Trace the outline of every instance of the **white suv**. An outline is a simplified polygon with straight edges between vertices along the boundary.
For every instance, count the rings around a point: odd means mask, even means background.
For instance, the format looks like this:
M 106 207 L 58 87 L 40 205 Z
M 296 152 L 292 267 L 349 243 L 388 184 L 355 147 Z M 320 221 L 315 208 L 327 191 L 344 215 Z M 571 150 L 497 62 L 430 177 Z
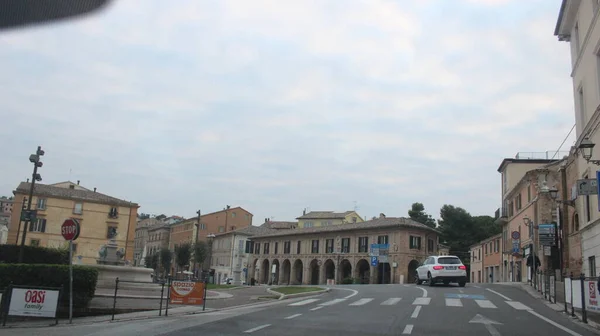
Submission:
M 422 265 L 417 268 L 416 273 L 415 280 L 417 284 L 421 284 L 423 281 L 427 281 L 431 287 L 437 283 L 441 282 L 447 285 L 452 282 L 457 283 L 462 287 L 466 286 L 467 276 L 466 267 L 458 257 L 454 256 L 430 256 L 424 261 Z

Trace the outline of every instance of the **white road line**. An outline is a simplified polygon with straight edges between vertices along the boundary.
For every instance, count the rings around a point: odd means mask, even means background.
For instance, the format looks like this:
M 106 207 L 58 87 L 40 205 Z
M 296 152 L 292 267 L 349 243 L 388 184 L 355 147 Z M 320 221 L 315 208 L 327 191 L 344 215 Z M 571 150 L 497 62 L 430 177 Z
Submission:
M 507 301 L 505 302 L 514 308 L 514 309 L 519 310 L 530 310 L 532 309 L 525 305 L 520 302 L 516 301 Z
M 402 334 L 411 334 L 413 329 L 413 325 L 406 325 Z
M 248 330 L 244 331 L 244 333 L 251 333 L 268 327 L 272 325 L 270 324 L 264 324 L 266 325 L 262 325 Z
M 305 300 L 293 303 L 288 305 L 289 306 L 300 306 L 309 304 L 320 300 L 318 299 L 309 299 Z
M 480 288 L 482 288 L 480 286 L 474 285 L 471 287 Z
M 559 324 L 554 321 L 551 320 L 532 310 L 527 311 L 537 317 L 543 320 L 560 329 L 568 333 L 573 336 L 582 336 L 582 335 Z
M 336 299 L 329 301 L 321 303 L 318 305 L 324 306 L 328 306 L 336 304 L 342 302 L 346 300 L 347 299 L 343 298 L 341 299 Z
M 363 298 L 350 304 L 350 306 L 358 306 L 363 305 L 373 300 L 372 298 Z
M 413 305 L 429 305 L 431 298 L 423 297 L 419 298 L 416 298 L 413 303 Z
M 315 311 L 323 308 L 323 306 L 320 306 L 310 309 L 311 311 Z
M 459 290 L 460 293 L 464 293 L 464 290 L 460 289 Z
M 463 305 L 460 299 L 448 298 L 445 299 L 446 306 L 455 307 L 462 307 Z
M 391 298 L 381 303 L 381 305 L 394 305 L 398 303 L 403 298 Z
M 419 289 L 423 291 L 423 293 L 422 297 L 424 298 L 428 296 L 428 293 L 426 289 L 421 287 L 416 287 Z
M 343 298 L 346 299 L 350 298 L 360 293 L 356 290 L 347 288 L 340 288 L 334 287 L 330 289 L 338 290 L 342 290 L 349 291 L 353 292 L 353 293 Z
M 289 316 L 284 319 L 292 319 L 296 317 L 303 315 L 301 314 L 296 314 Z
M 420 306 L 416 306 L 411 316 L 411 318 L 417 318 L 422 307 L 422 306 L 418 305 Z
M 487 300 L 477 300 L 476 298 L 475 302 L 482 308 L 497 308 L 491 301 Z
M 508 297 L 498 292 L 488 288 L 486 288 L 486 290 L 495 294 L 499 296 L 508 301 L 512 301 L 513 300 Z

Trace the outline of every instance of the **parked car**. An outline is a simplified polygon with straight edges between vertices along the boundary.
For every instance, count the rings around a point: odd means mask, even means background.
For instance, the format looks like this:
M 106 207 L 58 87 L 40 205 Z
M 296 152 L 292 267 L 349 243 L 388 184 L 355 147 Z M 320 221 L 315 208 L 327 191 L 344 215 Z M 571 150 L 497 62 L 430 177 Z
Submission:
M 418 267 L 416 271 L 416 283 L 420 284 L 426 281 L 430 286 L 434 286 L 437 283 L 442 283 L 446 285 L 453 283 L 458 283 L 460 287 L 465 287 L 467 280 L 467 276 L 466 267 L 458 257 L 454 256 L 448 256 L 431 256 L 426 259 L 421 266 Z

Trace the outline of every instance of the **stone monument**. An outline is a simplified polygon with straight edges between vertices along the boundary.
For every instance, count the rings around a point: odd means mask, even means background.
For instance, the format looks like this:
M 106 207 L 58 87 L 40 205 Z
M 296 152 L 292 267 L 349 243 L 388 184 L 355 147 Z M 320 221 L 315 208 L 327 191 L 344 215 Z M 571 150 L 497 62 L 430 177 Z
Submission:
M 99 258 L 97 261 L 98 264 L 105 265 L 110 265 L 121 266 L 125 265 L 125 261 L 123 259 L 125 252 L 124 248 L 119 249 L 116 240 L 118 233 L 115 227 L 111 227 L 108 233 L 108 237 L 109 241 L 99 249 Z

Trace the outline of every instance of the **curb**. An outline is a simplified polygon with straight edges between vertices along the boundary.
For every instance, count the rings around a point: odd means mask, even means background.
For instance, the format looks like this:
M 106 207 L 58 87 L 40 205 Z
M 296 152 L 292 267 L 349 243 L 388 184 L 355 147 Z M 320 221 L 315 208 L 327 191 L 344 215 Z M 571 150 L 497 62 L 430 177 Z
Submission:
M 133 295 L 117 295 L 117 299 L 121 298 L 130 299 L 146 299 L 159 300 L 162 298 L 159 296 L 155 296 Z M 114 298 L 114 294 L 95 294 L 94 297 L 109 298 Z M 231 297 L 223 297 L 219 296 L 215 297 L 216 296 L 210 296 L 212 297 L 207 297 L 206 300 L 213 300 L 226 299 Z M 165 300 L 168 299 L 166 295 L 162 297 L 164 301 Z
M 323 288 L 322 290 L 297 293 L 293 294 L 284 294 L 271 289 L 272 288 L 267 288 L 267 292 L 274 295 L 278 295 L 279 296 L 278 300 L 284 300 L 284 299 L 301 297 L 310 296 L 316 296 L 330 291 L 330 288 Z

